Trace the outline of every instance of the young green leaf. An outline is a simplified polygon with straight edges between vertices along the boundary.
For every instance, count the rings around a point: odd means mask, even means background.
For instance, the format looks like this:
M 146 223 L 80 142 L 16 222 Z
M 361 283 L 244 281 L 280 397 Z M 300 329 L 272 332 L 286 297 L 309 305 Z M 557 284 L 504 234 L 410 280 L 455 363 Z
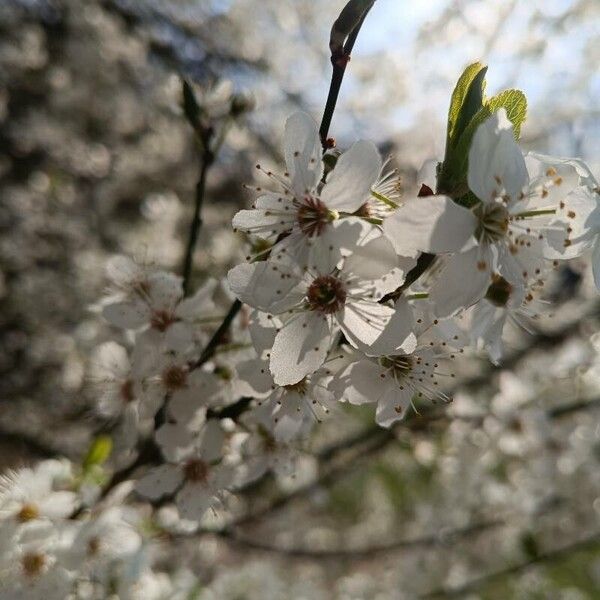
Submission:
M 110 455 L 112 448 L 112 439 L 108 436 L 104 435 L 100 435 L 93 441 L 83 461 L 83 467 L 85 471 L 97 466 L 104 464 Z
M 459 78 L 452 95 L 448 116 L 448 121 L 446 151 L 458 138 L 471 119 L 483 106 L 483 99 L 485 84 L 485 76 L 488 68 L 481 63 L 477 62 L 468 66 Z
M 521 125 L 525 121 L 527 112 L 527 101 L 523 92 L 516 89 L 508 89 L 498 94 L 487 101 L 486 105 L 490 110 L 490 114 L 495 112 L 501 108 L 505 109 L 509 120 L 513 123 L 515 137 L 518 141 L 520 134 Z

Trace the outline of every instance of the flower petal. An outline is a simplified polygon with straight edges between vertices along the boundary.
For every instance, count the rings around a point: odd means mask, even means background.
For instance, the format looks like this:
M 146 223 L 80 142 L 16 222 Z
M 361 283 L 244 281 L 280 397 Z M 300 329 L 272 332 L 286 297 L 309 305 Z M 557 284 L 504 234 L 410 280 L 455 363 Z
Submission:
M 462 308 L 467 308 L 483 297 L 489 284 L 491 275 L 491 261 L 492 257 L 490 249 L 486 246 L 477 246 L 468 251 L 453 255 L 443 269 L 430 293 L 430 299 L 433 303 L 435 314 L 440 317 L 447 316 Z
M 182 472 L 178 467 L 169 464 L 165 464 L 153 469 L 136 482 L 135 487 L 136 491 L 143 496 L 151 500 L 157 500 L 163 496 L 174 492 L 183 480 L 183 476 Z
M 312 192 L 317 186 L 322 176 L 322 147 L 316 123 L 310 116 L 302 112 L 297 112 L 289 117 L 286 122 L 284 137 L 284 152 L 286 165 L 294 192 L 300 197 Z
M 362 140 L 353 144 L 349 150 L 340 156 L 335 167 L 328 177 L 326 184 L 321 194 L 321 199 L 330 209 L 354 212 L 359 208 L 369 199 L 372 187 L 378 179 L 382 165 L 381 157 L 373 142 Z
M 415 256 L 418 251 L 434 253 L 452 252 L 461 250 L 475 231 L 476 225 L 476 219 L 472 212 L 457 204 L 451 199 L 445 196 L 428 196 L 409 200 L 383 222 L 383 230 L 394 246 L 397 253 L 403 256 Z
M 370 360 L 359 360 L 350 364 L 340 373 L 335 376 L 329 387 L 334 392 L 338 398 L 342 399 L 356 405 L 377 402 L 387 391 L 394 382 L 392 378 L 386 376 L 385 369 L 376 363 Z
M 270 365 L 271 372 L 277 385 L 290 385 L 298 382 L 318 369 L 326 359 L 330 344 L 330 329 L 327 320 L 323 315 L 312 312 L 304 312 L 294 316 L 285 324 L 277 335 L 271 352 Z
M 245 263 L 238 265 L 228 272 L 228 281 L 233 293 L 243 302 L 266 312 L 283 312 L 290 307 L 281 302 L 298 282 L 297 278 L 280 265 L 270 261 L 265 262 Z
M 504 109 L 500 109 L 480 125 L 474 135 L 469 152 L 468 183 L 470 189 L 484 203 L 507 194 L 514 202 L 518 200 L 521 192 L 528 183 L 529 179 L 523 153 L 514 138 L 513 126 L 509 120 Z
M 386 393 L 378 402 L 375 419 L 378 424 L 383 427 L 389 427 L 395 422 L 403 419 L 409 409 L 412 395 L 408 387 L 403 390 L 396 386 Z

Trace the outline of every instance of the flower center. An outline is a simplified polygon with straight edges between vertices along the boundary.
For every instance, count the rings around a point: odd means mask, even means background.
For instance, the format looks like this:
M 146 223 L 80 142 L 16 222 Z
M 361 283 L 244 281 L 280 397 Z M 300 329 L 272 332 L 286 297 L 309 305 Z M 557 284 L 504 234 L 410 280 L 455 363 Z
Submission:
M 392 370 L 396 379 L 398 380 L 407 376 L 412 371 L 413 365 L 412 357 L 408 356 L 402 356 L 389 356 L 380 358 L 380 363 L 384 368 Z
M 17 515 L 17 520 L 22 523 L 24 523 L 38 518 L 40 513 L 37 507 L 33 504 L 24 504 Z
M 174 316 L 170 313 L 166 311 L 155 311 L 151 317 L 151 327 L 159 331 L 163 332 L 167 330 L 176 320 Z
M 494 274 L 492 277 L 492 281 L 484 297 L 492 304 L 500 308 L 505 307 L 510 299 L 513 287 L 508 281 L 498 274 Z
M 30 577 L 34 577 L 40 574 L 46 563 L 46 557 L 44 554 L 33 552 L 25 554 L 22 558 L 22 566 L 24 571 L 26 575 Z
M 509 221 L 509 214 L 505 206 L 497 202 L 491 202 L 489 203 L 482 203 L 474 209 L 474 213 L 479 221 L 475 233 L 476 239 L 481 243 L 494 243 L 505 237 L 508 231 Z
M 199 459 L 192 459 L 185 464 L 184 471 L 185 480 L 193 482 L 202 482 L 206 481 L 208 475 L 209 469 L 208 465 L 203 461 Z
M 310 196 L 306 196 L 300 205 L 297 212 L 297 218 L 298 224 L 301 230 L 305 235 L 310 237 L 315 236 L 319 236 L 327 226 L 331 220 L 331 216 L 330 212 L 323 202 L 318 198 Z
M 120 391 L 122 399 L 124 403 L 129 403 L 135 400 L 134 385 L 132 380 L 126 380 L 121 386 Z
M 283 386 L 286 390 L 293 392 L 299 393 L 300 395 L 304 395 L 307 390 L 307 382 L 306 378 L 305 378 L 296 383 Z
M 168 390 L 176 390 L 185 387 L 187 380 L 187 370 L 178 366 L 171 366 L 162 372 L 162 379 L 163 383 Z
M 336 312 L 342 308 L 346 300 L 346 291 L 344 283 L 339 279 L 330 275 L 317 277 L 309 287 L 307 293 L 307 298 L 309 310 L 317 311 L 326 314 L 331 314 Z
M 94 536 L 95 537 L 90 538 L 87 544 L 87 552 L 89 556 L 93 556 L 97 555 L 100 549 L 100 541 L 98 537 Z

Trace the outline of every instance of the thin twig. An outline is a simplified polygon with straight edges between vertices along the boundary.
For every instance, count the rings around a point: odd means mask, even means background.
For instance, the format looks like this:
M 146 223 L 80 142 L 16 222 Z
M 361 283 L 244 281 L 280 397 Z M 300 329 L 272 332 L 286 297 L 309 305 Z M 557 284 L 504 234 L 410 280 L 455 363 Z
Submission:
M 203 146 L 200 159 L 201 162 L 199 178 L 195 190 L 195 200 L 194 213 L 190 228 L 189 235 L 184 258 L 182 273 L 183 279 L 183 287 L 184 295 L 188 295 L 193 263 L 193 257 L 202 224 L 203 223 L 201 213 L 203 203 L 206 189 L 206 183 L 208 172 L 214 162 L 215 158 L 214 154 L 210 148 Z
M 381 554 L 450 544 L 460 540 L 505 525 L 504 521 L 498 519 L 474 524 L 463 527 L 438 531 L 437 533 L 411 538 L 406 538 L 387 543 L 377 544 L 362 548 L 317 549 L 275 546 L 267 542 L 263 542 L 242 537 L 231 530 L 218 531 L 216 535 L 245 548 L 297 558 L 305 558 L 313 560 L 360 560 L 374 557 Z
M 324 148 L 326 148 L 329 131 L 339 95 L 347 64 L 349 62 L 353 48 L 361 28 L 371 7 L 369 7 L 365 12 L 354 30 L 350 33 L 341 53 L 332 54 L 331 59 L 333 70 L 327 99 L 319 130 L 320 137 Z

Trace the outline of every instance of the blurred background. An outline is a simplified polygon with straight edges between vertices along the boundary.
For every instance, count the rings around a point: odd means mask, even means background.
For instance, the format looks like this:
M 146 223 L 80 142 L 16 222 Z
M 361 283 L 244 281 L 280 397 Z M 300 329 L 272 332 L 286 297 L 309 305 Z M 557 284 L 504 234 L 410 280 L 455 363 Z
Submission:
M 329 83 L 329 30 L 344 1 L 307 0 L 1 0 L 0 11 L 0 469 L 13 467 L 58 453 L 77 459 L 86 450 L 97 425 L 92 414 L 93 395 L 86 376 L 92 348 L 114 336 L 94 308 L 105 285 L 104 264 L 114 253 L 126 253 L 169 269 L 179 269 L 191 214 L 198 159 L 193 137 L 180 108 L 182 75 L 205 90 L 223 80 L 255 105 L 230 131 L 210 179 L 204 226 L 195 259 L 198 273 L 222 274 L 243 255 L 243 242 L 228 227 L 234 212 L 251 201 L 241 184 L 254 180 L 254 163 L 279 164 L 284 118 L 299 107 L 320 119 Z M 511 334 L 507 361 L 498 369 L 473 356 L 446 417 L 371 440 L 366 448 L 353 448 L 331 475 L 246 529 L 248 539 L 273 541 L 302 551 L 286 553 L 209 538 L 203 543 L 199 570 L 214 598 L 411 598 L 443 586 L 485 578 L 454 597 L 600 599 L 600 551 L 588 545 L 541 561 L 547 549 L 596 530 L 600 513 L 599 345 L 593 334 L 598 330 L 598 307 L 587 273 L 577 265 L 558 274 L 550 295 L 560 303 L 535 335 Z M 373 139 L 400 169 L 406 195 L 414 191 L 423 162 L 443 156 L 447 108 L 454 83 L 466 65 L 478 59 L 488 64 L 488 93 L 511 87 L 521 88 L 530 101 L 522 136 L 524 145 L 548 154 L 582 157 L 600 175 L 600 6 L 599 0 L 377 0 L 356 43 L 330 132 L 342 148 L 361 136 Z M 388 540 L 420 538 L 420 542 L 361 554 L 319 551 Z M 357 412 L 349 430 L 359 431 L 366 418 Z M 324 429 L 322 443 L 331 443 L 332 432 Z M 507 572 L 486 579 L 485 574 L 505 568 Z

